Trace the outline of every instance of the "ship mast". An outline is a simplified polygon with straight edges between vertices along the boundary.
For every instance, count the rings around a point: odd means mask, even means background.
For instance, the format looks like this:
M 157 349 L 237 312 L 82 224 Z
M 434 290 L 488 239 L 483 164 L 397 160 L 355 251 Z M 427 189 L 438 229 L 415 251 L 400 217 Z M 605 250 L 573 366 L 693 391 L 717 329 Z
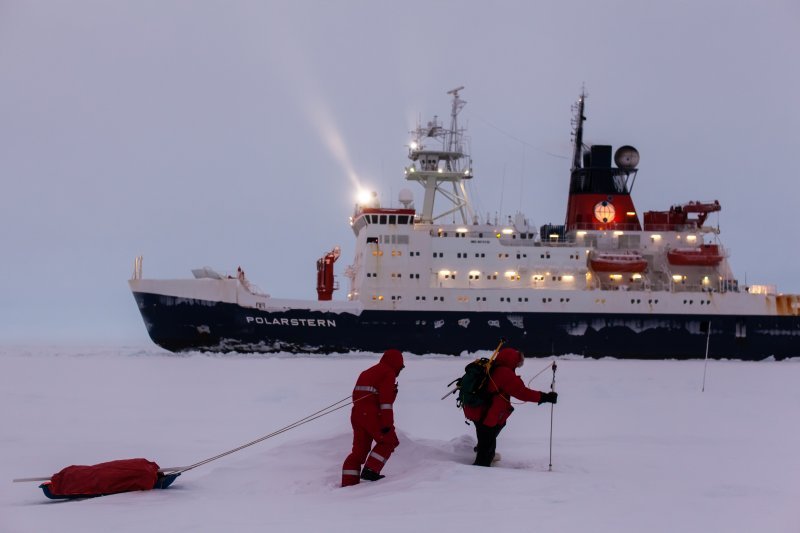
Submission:
M 583 148 L 583 144 L 582 140 L 583 134 L 583 123 L 586 119 L 584 112 L 584 107 L 586 95 L 583 89 L 575 106 L 576 113 L 573 122 L 574 127 L 573 152 L 573 159 L 571 171 L 573 171 L 581 167 L 581 160 Z
M 458 213 L 462 224 L 469 224 L 474 216 L 463 180 L 472 178 L 471 158 L 465 153 L 464 142 L 464 129 L 459 129 L 457 117 L 466 102 L 459 97 L 459 92 L 465 88 L 462 86 L 447 92 L 453 96 L 450 128 L 445 130 L 436 117 L 424 127 L 420 125 L 412 132 L 414 139 L 409 146 L 409 158 L 412 162 L 405 170 L 406 180 L 419 182 L 425 190 L 425 195 L 420 219 L 421 223 L 430 223 L 452 214 Z M 434 214 L 434 204 L 437 194 L 447 200 L 450 204 L 442 213 Z M 426 144 L 434 145 L 431 149 Z

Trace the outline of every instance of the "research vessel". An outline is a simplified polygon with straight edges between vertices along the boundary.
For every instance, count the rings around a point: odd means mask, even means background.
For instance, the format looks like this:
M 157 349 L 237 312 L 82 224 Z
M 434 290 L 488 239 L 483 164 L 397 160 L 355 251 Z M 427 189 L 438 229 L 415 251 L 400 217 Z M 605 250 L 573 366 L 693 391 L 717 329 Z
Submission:
M 574 106 L 571 168 L 564 185 L 568 190 L 564 223 L 537 225 L 521 212 L 489 220 L 474 211 L 465 183 L 475 178 L 459 115 L 465 104 L 461 87 L 448 92 L 451 98 L 449 124 L 435 118 L 413 130 L 403 179 L 421 187 L 421 205 L 410 188 L 401 189 L 396 207 L 381 206 L 375 193 L 357 203 L 348 223 L 356 240 L 352 264 L 335 274 L 340 247 L 333 247 L 317 261 L 316 300 L 275 299 L 252 284 L 241 269 L 228 275 L 207 267 L 193 270 L 193 277 L 185 279 L 145 279 L 140 256 L 129 284 L 152 342 L 170 351 L 337 353 L 382 351 L 389 347 L 416 354 L 461 354 L 493 349 L 502 337 L 529 356 L 573 354 L 591 357 L 644 358 L 687 358 L 780 359 L 800 355 L 800 296 L 779 293 L 773 285 L 744 285 L 735 276 L 718 230 L 708 219 L 722 208 L 718 201 L 691 201 L 639 214 L 630 195 L 638 172 L 639 152 L 631 146 L 585 145 L 583 141 L 586 95 L 582 93 Z M 341 281 L 347 286 L 336 300 Z

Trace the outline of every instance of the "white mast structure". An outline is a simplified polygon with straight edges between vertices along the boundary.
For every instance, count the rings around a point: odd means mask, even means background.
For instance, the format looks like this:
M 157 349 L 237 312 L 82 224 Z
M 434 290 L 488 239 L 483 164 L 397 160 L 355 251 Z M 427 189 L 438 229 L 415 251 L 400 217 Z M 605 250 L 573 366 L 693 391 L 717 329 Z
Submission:
M 464 137 L 464 129 L 459 129 L 457 119 L 458 114 L 466 103 L 457 93 L 465 88 L 461 86 L 446 93 L 453 96 L 450 130 L 444 129 L 435 116 L 425 127 L 418 125 L 417 129 L 411 132 L 415 137 L 410 145 L 408 157 L 413 163 L 405 169 L 406 180 L 419 182 L 425 190 L 425 194 L 422 211 L 419 215 L 421 223 L 432 223 L 454 213 L 460 213 L 460 222 L 466 225 L 473 221 L 474 215 L 463 180 L 472 178 L 471 160 L 465 150 L 463 143 Z M 437 193 L 450 202 L 448 209 L 434 216 L 434 201 Z M 436 146 L 429 149 L 426 143 Z

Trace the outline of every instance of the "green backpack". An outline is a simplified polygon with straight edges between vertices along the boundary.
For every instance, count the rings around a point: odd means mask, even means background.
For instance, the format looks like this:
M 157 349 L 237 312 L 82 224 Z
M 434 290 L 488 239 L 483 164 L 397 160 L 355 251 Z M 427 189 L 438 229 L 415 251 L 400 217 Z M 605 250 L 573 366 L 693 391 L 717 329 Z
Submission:
M 489 377 L 494 362 L 488 358 L 480 358 L 470 363 L 466 366 L 464 375 L 455 381 L 458 393 L 457 400 L 457 407 L 479 407 L 488 404 L 491 398 L 488 388 Z

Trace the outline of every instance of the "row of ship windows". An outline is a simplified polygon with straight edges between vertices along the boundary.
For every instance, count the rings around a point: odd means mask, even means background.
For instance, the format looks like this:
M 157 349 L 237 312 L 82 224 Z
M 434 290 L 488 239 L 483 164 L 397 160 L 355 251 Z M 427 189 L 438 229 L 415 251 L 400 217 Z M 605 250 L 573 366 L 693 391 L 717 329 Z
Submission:
M 420 274 L 416 273 L 413 273 L 408 275 L 409 278 L 414 279 L 420 279 Z M 371 273 L 369 271 L 366 275 L 367 278 L 377 278 L 379 274 L 375 273 Z M 400 273 L 391 273 L 391 278 L 395 279 L 396 278 L 402 278 L 402 274 Z
M 364 215 L 364 218 L 367 223 L 374 224 L 384 224 L 382 225 L 391 224 L 413 224 L 414 218 L 412 215 L 381 215 L 374 214 L 370 215 Z
M 480 238 L 484 238 L 484 232 L 475 232 L 459 231 L 452 233 L 452 234 L 441 229 L 435 232 L 431 230 L 430 235 L 442 238 L 446 238 L 450 236 L 457 238 L 465 238 L 468 236 Z M 487 237 L 494 236 L 499 238 L 503 233 L 512 235 L 512 239 L 516 239 L 518 234 L 521 239 L 529 239 L 533 240 L 535 237 L 535 233 L 531 233 L 527 232 L 523 233 L 507 233 L 511 230 L 507 230 L 502 232 L 488 233 L 486 235 Z
M 467 259 L 469 258 L 469 254 L 465 252 L 457 252 L 456 258 Z M 384 250 L 372 250 L 372 256 L 384 256 Z M 444 258 L 444 252 L 433 252 L 432 257 L 435 258 Z M 506 259 L 510 257 L 510 253 L 498 253 L 498 259 Z M 391 252 L 391 256 L 402 256 L 403 252 L 400 250 L 393 250 Z M 524 259 L 529 256 L 525 253 L 516 253 L 516 259 Z M 551 257 L 548 251 L 547 253 L 539 255 L 541 259 L 550 259 Z M 474 258 L 484 258 L 486 257 L 485 253 L 474 253 Z M 420 256 L 420 251 L 412 251 L 408 253 L 411 256 Z M 578 259 L 580 254 L 570 255 L 570 259 Z
M 409 244 L 409 235 L 380 235 L 382 236 L 367 237 L 366 241 L 368 245 L 369 244 L 377 244 L 380 242 L 386 244 Z
M 445 302 L 445 296 L 433 296 L 431 300 L 438 302 Z M 372 301 L 380 301 L 384 300 L 384 295 L 372 295 Z M 511 303 L 514 299 L 510 297 L 500 297 L 500 302 Z M 456 299 L 461 302 L 467 302 L 471 299 L 466 296 L 458 296 Z M 529 302 L 529 297 L 519 297 L 515 300 L 520 303 Z M 418 301 L 427 301 L 427 296 L 422 296 L 418 295 L 414 298 Z M 479 297 L 474 297 L 474 301 L 485 302 L 487 301 L 487 297 Z M 392 301 L 398 301 L 402 300 L 402 296 L 394 295 L 390 297 Z M 570 298 L 560 298 L 559 301 L 563 303 L 570 302 Z M 542 298 L 542 302 L 545 303 L 552 302 L 552 298 Z M 606 302 L 603 298 L 602 303 Z M 596 300 L 598 303 L 600 300 Z
M 568 275 L 566 276 L 558 275 L 551 276 L 552 281 L 574 281 L 574 276 Z M 441 275 L 442 279 L 449 280 L 457 280 L 457 274 L 452 272 L 451 273 L 436 274 Z M 503 278 L 512 281 L 520 281 L 522 277 L 518 274 L 506 273 L 508 274 Z M 498 273 L 484 275 L 483 279 L 490 280 L 498 280 Z M 545 275 L 533 275 L 531 279 L 535 282 L 545 280 Z M 480 274 L 468 274 L 468 280 L 478 280 L 482 279 Z M 402 279 L 402 273 L 390 273 L 390 278 L 395 279 Z M 374 272 L 366 272 L 366 278 L 377 278 L 378 274 Z M 420 279 L 420 274 L 416 273 L 408 274 L 409 279 Z
M 384 300 L 384 295 L 373 295 L 371 300 L 380 301 Z M 470 297 L 464 296 L 458 296 L 456 299 L 461 302 L 468 302 Z M 499 301 L 509 303 L 514 300 L 510 297 L 500 297 Z M 518 303 L 524 303 L 529 301 L 528 297 L 519 297 L 516 299 Z M 433 296 L 433 301 L 444 302 L 445 296 Z M 606 298 L 597 298 L 594 303 L 601 304 L 606 304 Z M 651 299 L 647 300 L 647 304 L 659 304 L 659 299 Z M 402 296 L 396 295 L 391 296 L 391 301 L 398 301 L 402 299 Z M 418 295 L 414 298 L 418 301 L 426 301 L 427 297 Z M 479 296 L 474 298 L 475 301 L 481 301 L 486 302 L 488 298 Z M 543 303 L 548 303 L 552 302 L 552 297 L 546 297 L 541 299 Z M 565 303 L 571 302 L 569 297 L 565 298 L 561 297 L 558 302 Z M 631 299 L 630 304 L 640 304 L 642 299 Z M 699 305 L 710 305 L 712 301 L 700 300 Z M 683 300 L 684 305 L 688 304 L 690 305 L 694 304 L 694 300 Z
M 402 250 L 391 249 L 391 256 L 395 257 L 404 255 Z M 384 250 L 373 250 L 372 253 L 373 256 L 384 256 Z M 420 256 L 420 252 L 416 251 L 412 251 L 408 253 L 411 256 Z M 435 253 L 433 257 L 436 257 Z
M 693 299 L 684 299 L 683 302 L 684 305 L 692 305 L 695 303 Z M 710 305 L 712 301 L 708 300 L 700 300 L 697 302 L 701 305 Z M 660 300 L 656 299 L 648 299 L 647 302 L 649 304 L 658 304 Z M 630 302 L 632 304 L 639 304 L 643 301 L 640 299 L 631 299 Z M 605 299 L 596 299 L 595 302 L 598 303 L 605 303 Z
M 467 259 L 469 258 L 469 254 L 465 252 L 457 252 L 456 258 Z M 372 256 L 383 256 L 385 251 L 376 249 L 372 251 Z M 394 249 L 390 251 L 392 256 L 403 256 L 403 251 Z M 510 253 L 498 253 L 498 259 L 505 259 L 510 257 Z M 444 258 L 444 252 L 433 252 L 433 258 Z M 516 253 L 516 259 L 524 259 L 529 256 L 525 253 Z M 548 252 L 540 255 L 540 259 L 550 259 L 552 255 Z M 474 258 L 485 258 L 485 253 L 474 253 Z M 408 253 L 411 256 L 420 256 L 420 251 L 412 251 Z M 569 259 L 579 259 L 579 254 L 571 254 Z

